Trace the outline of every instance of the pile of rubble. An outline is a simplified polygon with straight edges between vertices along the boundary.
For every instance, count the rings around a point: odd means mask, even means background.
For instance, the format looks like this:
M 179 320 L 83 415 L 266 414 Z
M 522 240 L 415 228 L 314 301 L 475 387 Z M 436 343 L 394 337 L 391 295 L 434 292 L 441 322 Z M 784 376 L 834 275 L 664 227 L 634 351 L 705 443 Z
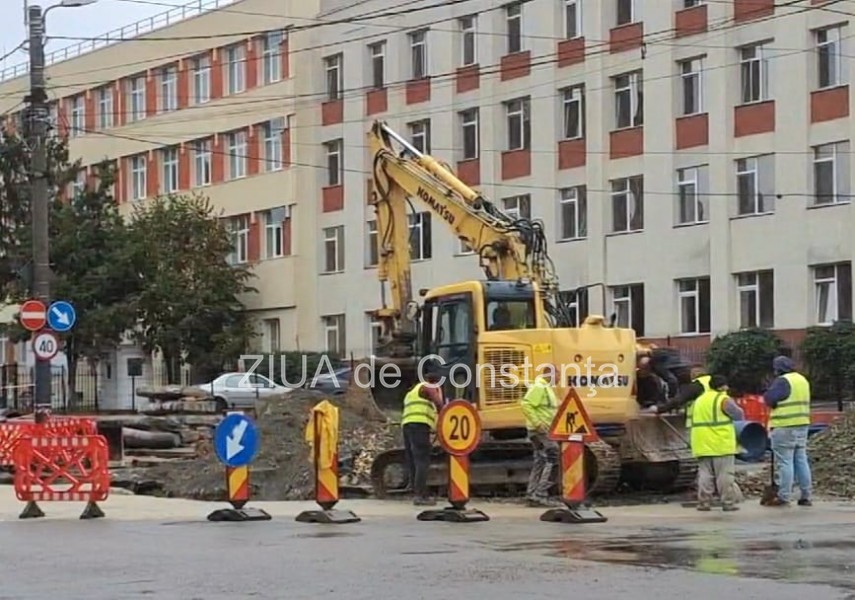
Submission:
M 136 395 L 146 400 L 145 405 L 141 406 L 139 412 L 152 416 L 178 413 L 211 414 L 217 412 L 217 407 L 213 397 L 209 392 L 199 387 L 184 387 L 175 385 L 162 387 L 141 387 L 136 390 Z
M 848 499 L 855 499 L 855 411 L 850 410 L 824 431 L 813 436 L 808 445 L 808 453 L 811 463 L 814 486 L 818 494 Z

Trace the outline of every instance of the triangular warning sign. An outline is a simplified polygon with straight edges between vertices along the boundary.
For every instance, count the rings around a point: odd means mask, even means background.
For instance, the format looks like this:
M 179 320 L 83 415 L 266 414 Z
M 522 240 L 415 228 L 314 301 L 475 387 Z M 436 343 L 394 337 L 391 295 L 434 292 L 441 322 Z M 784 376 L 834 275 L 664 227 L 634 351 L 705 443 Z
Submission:
M 599 437 L 593 425 L 575 388 L 570 387 L 566 396 L 559 408 L 551 425 L 548 437 L 555 441 L 568 441 L 572 435 L 582 435 L 582 441 L 587 442 L 598 441 Z

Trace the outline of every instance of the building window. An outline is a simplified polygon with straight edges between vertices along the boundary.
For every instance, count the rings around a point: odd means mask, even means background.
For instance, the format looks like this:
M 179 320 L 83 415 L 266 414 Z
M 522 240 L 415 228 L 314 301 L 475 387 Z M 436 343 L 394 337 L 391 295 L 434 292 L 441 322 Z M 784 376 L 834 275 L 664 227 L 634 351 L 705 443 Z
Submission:
M 814 267 L 815 300 L 816 304 L 816 321 L 818 325 L 830 325 L 838 321 L 852 321 L 852 293 L 851 262 L 843 262 L 843 263 L 824 265 Z
M 327 176 L 326 187 L 342 185 L 343 180 L 342 139 L 337 139 L 324 144 L 326 150 L 327 162 Z
M 129 158 L 130 182 L 130 187 L 129 194 L 132 200 L 138 200 L 146 197 L 147 178 L 147 167 L 145 155 L 139 155 Z
M 569 327 L 579 327 L 589 315 L 589 292 L 588 288 L 575 289 L 577 290 L 560 291 L 559 296 L 567 308 Z
M 616 22 L 617 26 L 621 26 L 635 22 L 635 0 L 616 0 Z
M 419 120 L 408 124 L 410 135 L 412 145 L 419 151 L 424 154 L 431 154 L 431 143 L 430 145 L 431 136 L 430 119 Z
M 161 69 L 159 74 L 160 88 L 160 104 L 161 112 L 167 112 L 177 110 L 177 67 L 172 66 Z
M 759 45 L 745 47 L 740 49 L 741 58 L 740 62 L 741 76 L 742 104 L 765 101 L 769 99 L 769 71 L 768 60 L 764 46 Z
M 266 351 L 269 353 L 278 353 L 280 350 L 280 319 L 264 319 L 264 335 L 266 343 Z
M 683 8 L 690 8 L 704 4 L 705 0 L 683 0 Z
M 705 223 L 709 221 L 708 206 L 708 191 L 709 187 L 708 176 L 708 167 L 704 165 L 677 170 L 677 185 L 678 189 L 677 224 L 682 225 Z
M 737 160 L 737 176 L 738 216 L 752 215 L 770 213 L 774 211 L 774 155 L 769 154 Z
M 262 81 L 265 85 L 274 83 L 281 80 L 281 46 L 284 38 L 282 30 L 281 31 L 271 32 L 261 37 L 262 73 Z
M 382 41 L 369 45 L 369 51 L 371 63 L 372 81 L 372 85 L 374 89 L 383 89 L 385 86 L 385 52 L 386 42 Z
M 128 122 L 134 122 L 144 119 L 146 115 L 146 99 L 145 95 L 146 85 L 146 81 L 144 76 L 139 76 L 128 80 Z
M 366 225 L 367 234 L 365 263 L 366 267 L 373 267 L 378 265 L 379 261 L 379 245 L 378 226 L 376 220 L 369 220 Z
M 424 212 L 408 213 L 409 228 L 410 250 L 412 260 L 429 260 L 432 256 L 432 246 L 431 217 L 430 213 Z
M 522 51 L 522 4 L 518 2 L 505 6 L 506 18 L 507 55 Z
M 340 99 L 343 87 L 343 73 L 342 69 L 343 57 L 342 53 L 324 59 L 326 78 L 326 89 L 327 101 L 334 101 Z
M 281 117 L 273 119 L 262 125 L 263 145 L 264 156 L 263 157 L 263 171 L 270 172 L 281 170 L 283 165 L 282 160 L 282 138 L 285 126 L 285 117 Z
M 71 137 L 76 137 L 85 134 L 85 99 L 83 94 L 80 94 L 71 99 L 71 120 L 70 133 Z
M 842 58 L 842 26 L 836 26 L 816 31 L 817 60 L 818 72 L 818 85 L 820 89 L 838 86 L 845 82 L 845 71 Z
M 80 169 L 76 174 L 74 181 L 71 182 L 70 187 L 70 196 L 73 198 L 79 195 L 84 193 L 86 188 L 86 173 L 85 169 Z
M 510 151 L 526 149 L 530 148 L 530 101 L 527 97 L 522 99 L 516 99 L 505 103 L 506 119 L 508 134 L 507 142 L 508 144 L 507 150 Z
M 249 215 L 240 215 L 229 218 L 229 228 L 232 240 L 232 251 L 228 258 L 229 264 L 242 264 L 248 261 L 249 236 L 250 224 Z
M 681 107 L 683 116 L 699 114 L 704 112 L 702 77 L 703 69 L 703 57 L 679 62 L 682 90 L 682 96 Z
M 226 69 L 227 89 L 229 94 L 236 94 L 244 91 L 245 87 L 245 48 L 243 44 L 238 44 L 229 47 L 225 50 L 226 58 Z
M 574 39 L 582 36 L 582 23 L 580 5 L 580 0 L 564 0 L 564 26 L 566 39 Z
M 709 333 L 711 312 L 710 281 L 709 277 L 704 278 L 677 280 L 680 317 L 680 332 L 684 334 L 694 334 Z
M 612 310 L 616 317 L 615 323 L 618 328 L 633 328 L 638 336 L 643 336 L 645 325 L 644 284 L 632 284 L 630 285 L 615 286 L 611 288 Z
M 462 66 L 467 66 L 476 64 L 478 60 L 477 53 L 477 17 L 473 15 L 461 18 L 458 22 L 460 30 L 462 57 L 461 56 Z
M 207 56 L 201 56 L 192 60 L 192 75 L 193 97 L 194 104 L 198 105 L 206 103 L 210 100 L 211 69 L 210 64 L 210 58 Z
M 771 269 L 762 271 L 741 273 L 736 274 L 738 299 L 740 314 L 739 328 L 772 328 L 774 324 L 774 273 Z
M 245 131 L 226 133 L 229 170 L 229 179 L 238 179 L 246 176 L 247 158 L 247 143 Z
M 332 227 L 323 229 L 324 239 L 324 255 L 325 259 L 324 268 L 324 273 L 335 273 L 343 271 L 345 267 L 344 227 L 344 225 Z
M 325 340 L 325 351 L 330 354 L 339 356 L 343 356 L 346 352 L 345 337 L 345 314 L 335 315 L 322 317 Z
M 163 194 L 170 194 L 179 190 L 179 175 L 178 171 L 179 167 L 178 152 L 178 148 L 173 147 L 161 150 L 161 169 L 162 173 L 161 190 Z
M 199 140 L 194 142 L 193 146 L 194 172 L 194 183 L 196 187 L 205 186 L 211 184 L 212 153 L 210 140 Z
M 529 220 L 531 217 L 531 204 L 530 195 L 526 194 L 502 199 L 503 210 L 511 219 L 516 220 L 522 219 Z
M 383 323 L 370 316 L 369 317 L 369 329 L 371 344 L 371 352 L 372 356 L 376 356 L 380 349 L 383 333 Z
M 612 212 L 613 219 L 612 232 L 616 233 L 642 231 L 644 226 L 643 176 L 636 176 L 612 181 L 611 186 Z
M 479 108 L 473 108 L 461 112 L 460 117 L 463 141 L 463 160 L 472 160 L 479 158 L 479 144 L 480 139 L 479 130 Z
M 284 255 L 283 234 L 283 224 L 286 220 L 288 216 L 288 208 L 283 206 L 268 210 L 264 212 L 265 240 L 265 258 L 274 258 L 281 257 Z
M 559 195 L 559 202 L 560 212 L 559 216 L 560 228 L 560 239 L 565 240 L 581 239 L 587 236 L 586 186 L 577 186 L 560 190 Z
M 643 126 L 643 89 L 641 71 L 619 75 L 614 78 L 616 121 L 616 129 Z
M 427 48 L 427 29 L 409 33 L 411 54 L 411 79 L 415 80 L 427 77 L 428 70 L 427 59 L 428 61 Z
M 823 205 L 850 202 L 849 170 L 849 142 L 839 142 L 814 147 L 814 205 Z
M 98 91 L 98 107 L 99 129 L 106 129 L 113 126 L 113 92 L 112 88 L 108 86 L 103 86 Z
M 563 133 L 564 139 L 570 140 L 584 137 L 584 85 L 578 85 L 567 88 L 563 90 Z

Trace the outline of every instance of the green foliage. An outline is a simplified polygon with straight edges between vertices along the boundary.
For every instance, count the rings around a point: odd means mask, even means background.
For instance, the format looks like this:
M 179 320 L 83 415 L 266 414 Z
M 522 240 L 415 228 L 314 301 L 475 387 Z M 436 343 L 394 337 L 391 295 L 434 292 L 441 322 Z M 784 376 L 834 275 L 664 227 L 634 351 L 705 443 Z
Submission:
M 786 347 L 783 341 L 769 331 L 760 329 L 745 329 L 720 336 L 713 341 L 707 353 L 707 367 L 710 373 L 724 375 L 728 378 L 730 387 L 736 395 L 762 393 L 767 381 L 772 375 L 772 360 L 779 354 L 786 352 Z
M 813 387 L 831 392 L 840 400 L 847 394 L 851 395 L 855 387 L 855 324 L 848 322 L 836 322 L 830 327 L 812 327 L 807 330 L 805 338 L 801 346 L 802 353 Z
M 276 354 L 267 354 L 253 355 L 263 358 L 254 371 L 265 376 L 280 384 L 296 384 L 303 380 L 307 383 L 316 375 L 325 375 L 330 373 L 330 368 L 335 370 L 345 365 L 339 358 L 332 354 L 317 352 L 304 352 L 293 351 Z M 247 369 L 252 366 L 251 361 L 245 365 Z M 327 362 L 321 364 L 325 357 Z M 319 371 L 318 366 L 322 365 Z
M 131 237 L 137 251 L 137 266 L 141 287 L 136 303 L 140 324 L 137 337 L 146 352 L 160 350 L 165 360 L 168 379 L 173 382 L 177 381 L 178 367 L 182 360 L 194 365 L 200 378 L 220 370 L 243 353 L 254 333 L 239 296 L 256 291 L 247 284 L 252 275 L 244 266 L 230 266 L 226 260 L 233 247 L 232 235 L 216 217 L 207 198 L 197 195 L 171 195 L 150 200 L 136 206 L 130 223 Z

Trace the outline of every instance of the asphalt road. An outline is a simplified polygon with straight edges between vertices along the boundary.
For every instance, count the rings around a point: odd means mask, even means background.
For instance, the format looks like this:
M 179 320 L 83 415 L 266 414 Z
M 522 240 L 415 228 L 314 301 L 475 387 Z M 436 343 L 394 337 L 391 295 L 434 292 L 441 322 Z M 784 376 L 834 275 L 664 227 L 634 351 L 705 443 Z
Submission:
M 422 523 L 409 516 L 373 517 L 349 525 L 311 525 L 294 522 L 293 517 L 277 516 L 271 522 L 213 523 L 203 520 L 166 521 L 162 519 L 78 521 L 72 518 L 20 521 L 10 518 L 0 522 L 0 560 L 5 568 L 0 599 L 122 600 L 126 599 L 225 600 L 252 599 L 291 600 L 338 598 L 349 600 L 500 600 L 589 598 L 666 599 L 812 600 L 855 599 L 855 528 L 852 510 L 831 511 L 820 518 L 797 508 L 760 520 L 749 514 L 724 515 L 712 513 L 697 522 L 658 520 L 655 526 L 638 519 L 587 525 L 548 524 L 531 517 L 510 516 L 472 524 Z

